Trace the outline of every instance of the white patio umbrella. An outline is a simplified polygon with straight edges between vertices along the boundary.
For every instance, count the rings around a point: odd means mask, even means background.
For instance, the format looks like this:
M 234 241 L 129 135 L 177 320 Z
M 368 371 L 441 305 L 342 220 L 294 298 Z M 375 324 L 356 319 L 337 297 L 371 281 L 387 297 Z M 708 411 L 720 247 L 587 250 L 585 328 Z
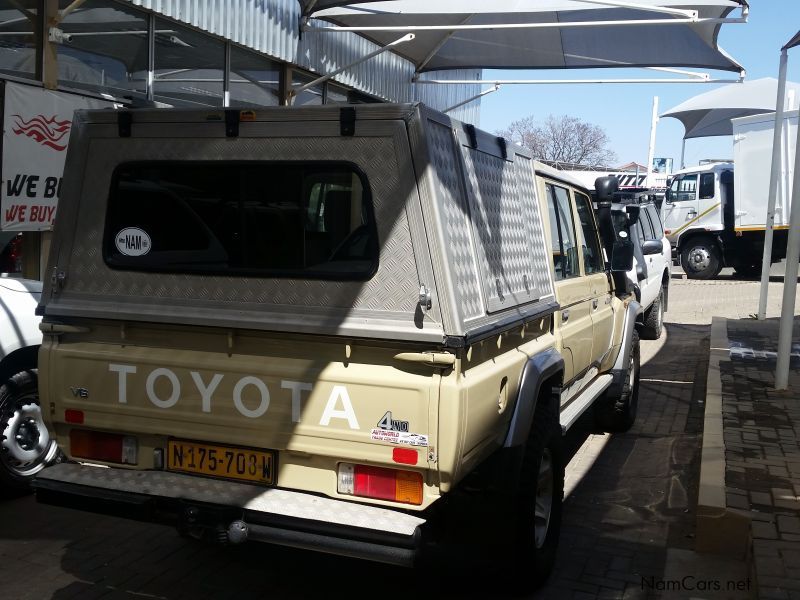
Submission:
M 415 64 L 418 72 L 467 68 L 560 69 L 639 67 L 686 67 L 741 72 L 743 67 L 717 47 L 717 34 L 722 23 L 746 21 L 748 6 L 745 0 L 495 0 L 398 0 L 337 6 L 345 3 L 334 0 L 302 0 L 306 14 L 330 22 L 332 26 L 307 25 L 307 31 L 354 31 L 384 46 L 405 33 L 415 33 L 415 40 L 392 49 Z M 727 18 L 737 8 L 742 10 L 742 18 Z
M 731 119 L 752 115 L 773 112 L 775 108 L 775 102 L 778 86 L 778 80 L 774 78 L 764 78 L 737 84 L 727 85 L 696 96 L 661 114 L 661 118 L 668 117 L 675 118 L 682 122 L 685 128 L 684 139 L 729 135 L 733 133 Z M 792 91 L 796 97 L 800 98 L 800 83 L 786 82 L 786 89 Z

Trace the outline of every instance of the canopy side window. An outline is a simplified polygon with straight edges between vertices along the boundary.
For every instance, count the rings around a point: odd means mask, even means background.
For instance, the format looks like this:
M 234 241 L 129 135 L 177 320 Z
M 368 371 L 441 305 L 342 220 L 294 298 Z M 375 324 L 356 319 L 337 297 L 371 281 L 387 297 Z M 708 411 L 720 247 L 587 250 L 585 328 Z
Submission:
M 575 227 L 571 209 L 568 190 L 551 184 L 547 184 L 548 209 L 551 223 L 553 259 L 556 281 L 566 279 L 580 275 L 578 256 L 578 248 Z
M 598 232 L 590 202 L 588 197 L 579 193 L 575 193 L 575 202 L 583 233 L 583 243 L 582 250 L 584 262 L 584 270 L 587 275 L 604 271 L 604 263 L 598 236 Z

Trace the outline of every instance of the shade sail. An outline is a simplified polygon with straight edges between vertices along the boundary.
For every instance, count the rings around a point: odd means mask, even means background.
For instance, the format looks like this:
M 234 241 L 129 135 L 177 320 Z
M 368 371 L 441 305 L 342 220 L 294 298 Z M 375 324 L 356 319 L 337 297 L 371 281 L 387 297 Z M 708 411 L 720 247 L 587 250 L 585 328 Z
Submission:
M 732 126 L 731 119 L 746 116 L 771 112 L 775 110 L 778 81 L 773 78 L 765 78 L 738 84 L 731 84 L 696 96 L 662 114 L 661 117 L 671 117 L 680 120 L 685 128 L 685 139 L 716 136 L 732 135 Z M 787 82 L 786 87 L 787 93 L 792 89 L 796 98 L 800 98 L 800 83 Z
M 636 0 L 637 8 L 616 7 L 579 0 L 496 0 L 489 2 L 474 0 L 401 0 L 365 3 L 317 10 L 324 4 L 342 4 L 320 0 L 313 15 L 340 27 L 359 28 L 359 33 L 382 45 L 397 39 L 404 31 L 413 31 L 417 38 L 394 49 L 415 64 L 418 71 L 469 68 L 559 69 L 625 67 L 682 67 L 740 71 L 743 67 L 717 47 L 717 36 L 722 20 L 735 8 L 748 6 L 743 0 L 710 0 L 667 2 L 663 0 Z M 682 11 L 697 10 L 697 18 L 689 19 Z M 668 15 L 656 10 L 672 10 Z
M 798 33 L 781 49 L 786 50 L 787 50 L 796 46 L 800 45 L 800 31 L 798 31 Z

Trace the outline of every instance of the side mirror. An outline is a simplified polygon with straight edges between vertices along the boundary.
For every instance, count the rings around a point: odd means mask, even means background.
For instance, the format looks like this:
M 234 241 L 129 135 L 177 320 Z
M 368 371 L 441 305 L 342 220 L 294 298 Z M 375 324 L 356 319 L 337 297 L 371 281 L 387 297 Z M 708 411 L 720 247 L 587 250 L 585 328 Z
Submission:
M 665 201 L 668 205 L 673 203 L 672 197 L 671 184 L 671 180 L 667 182 L 667 187 L 665 193 Z
M 616 177 L 609 176 L 597 178 L 595 181 L 595 190 L 597 199 L 599 204 L 608 203 L 612 203 L 614 194 L 619 190 L 619 181 Z
M 646 240 L 642 245 L 642 253 L 645 255 L 651 255 L 660 254 L 663 250 L 662 240 Z
M 611 268 L 611 272 L 628 272 L 633 268 L 634 252 L 634 247 L 632 242 L 628 239 L 622 239 L 615 242 L 612 249 Z
M 629 227 L 636 223 L 639 217 L 641 208 L 639 205 L 628 205 L 625 209 L 627 216 L 628 225 Z

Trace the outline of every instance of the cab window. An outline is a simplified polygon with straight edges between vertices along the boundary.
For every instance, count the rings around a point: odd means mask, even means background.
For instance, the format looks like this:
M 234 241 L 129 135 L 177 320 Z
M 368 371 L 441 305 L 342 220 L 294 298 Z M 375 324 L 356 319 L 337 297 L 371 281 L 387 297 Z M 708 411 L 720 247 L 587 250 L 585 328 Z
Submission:
M 700 175 L 699 199 L 710 199 L 714 198 L 715 192 L 715 178 L 714 173 L 704 173 Z
M 572 217 L 568 189 L 550 184 L 546 185 L 551 224 L 553 261 L 556 281 L 574 277 L 579 275 L 578 251 L 574 221 Z
M 660 240 L 663 236 L 663 225 L 659 216 L 658 211 L 655 206 L 651 205 L 645 207 L 646 212 L 650 219 L 655 235 L 653 239 L 658 239 Z
M 641 233 L 640 238 L 641 241 L 656 239 L 656 236 L 651 222 L 646 210 L 642 208 L 639 214 L 638 221 L 639 229 Z
M 583 234 L 583 243 L 582 250 L 584 261 L 584 266 L 585 274 L 592 274 L 604 271 L 604 263 L 598 238 L 597 230 L 590 203 L 589 198 L 584 195 L 579 193 L 575 193 L 575 200 L 577 212 L 580 220 Z
M 674 201 L 691 201 L 696 199 L 697 193 L 697 185 L 698 175 L 686 175 L 674 180 L 670 188 Z

